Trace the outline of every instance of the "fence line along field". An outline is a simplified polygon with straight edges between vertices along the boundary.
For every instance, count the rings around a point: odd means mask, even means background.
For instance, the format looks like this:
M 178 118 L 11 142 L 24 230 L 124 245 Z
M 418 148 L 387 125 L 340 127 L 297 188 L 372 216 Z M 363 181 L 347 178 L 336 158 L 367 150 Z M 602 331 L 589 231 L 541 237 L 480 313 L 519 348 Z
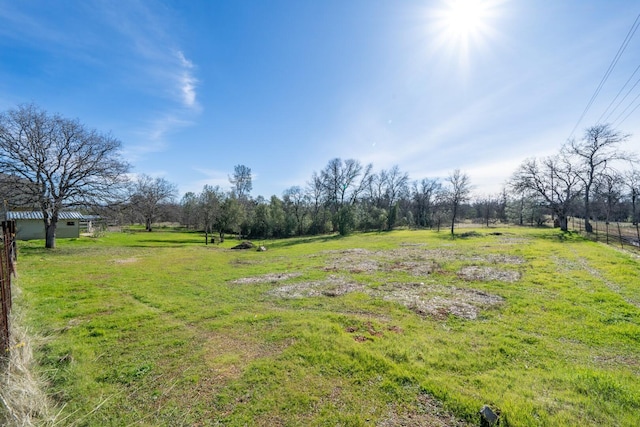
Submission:
M 467 229 L 453 239 L 447 232 L 407 231 L 261 241 L 267 252 L 230 250 L 236 242 L 205 246 L 198 234 L 177 232 L 115 233 L 60 242 L 56 251 L 46 251 L 40 242 L 21 243 L 17 304 L 26 314 L 24 324 L 40 338 L 34 343 L 38 374 L 44 377 L 58 425 L 89 426 L 205 426 L 209 425 L 304 426 L 310 425 L 393 426 L 418 425 L 454 426 L 479 425 L 482 405 L 489 405 L 503 426 L 604 425 L 636 426 L 640 407 L 640 321 L 639 264 L 635 255 L 583 239 L 579 234 L 546 229 L 509 228 L 499 229 Z

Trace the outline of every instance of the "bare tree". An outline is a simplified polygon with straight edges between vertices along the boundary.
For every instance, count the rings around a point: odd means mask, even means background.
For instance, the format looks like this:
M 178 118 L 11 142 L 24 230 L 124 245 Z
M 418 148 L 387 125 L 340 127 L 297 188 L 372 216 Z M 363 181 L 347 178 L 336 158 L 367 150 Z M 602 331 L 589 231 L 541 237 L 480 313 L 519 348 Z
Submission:
M 321 176 L 314 172 L 313 171 L 312 176 L 305 189 L 305 197 L 309 198 L 310 204 L 311 223 L 310 232 L 313 234 L 324 233 L 325 231 L 327 220 L 327 212 L 325 208 L 325 196 L 324 187 Z
M 364 167 L 356 160 L 348 159 L 343 162 L 340 158 L 336 158 L 329 161 L 328 165 L 323 170 L 320 175 L 320 180 L 325 196 L 325 200 L 331 210 L 333 217 L 333 221 L 334 231 L 338 230 L 343 234 L 348 233 L 353 224 L 353 213 L 350 206 L 354 205 L 360 195 L 370 184 L 372 165 L 370 164 Z
M 516 193 L 540 199 L 553 214 L 557 216 L 558 224 L 563 232 L 568 230 L 568 224 L 567 220 L 575 201 L 581 194 L 581 181 L 576 173 L 575 168 L 566 156 L 560 155 L 556 157 L 548 157 L 540 161 L 533 159 L 528 159 L 524 161 L 512 176 L 510 184 Z
M 198 211 L 203 223 L 205 234 L 205 245 L 208 245 L 209 239 L 209 234 L 211 234 L 216 223 L 221 215 L 221 206 L 224 199 L 224 195 L 221 189 L 217 186 L 205 185 L 201 193 L 199 193 L 197 197 L 198 203 Z
M 577 157 L 578 161 L 577 170 L 578 176 L 583 183 L 584 211 L 585 230 L 592 233 L 592 227 L 590 223 L 591 213 L 591 208 L 590 199 L 592 195 L 592 188 L 599 175 L 605 173 L 606 168 L 611 168 L 612 161 L 623 159 L 626 155 L 618 149 L 619 144 L 625 141 L 629 138 L 629 134 L 624 134 L 612 128 L 607 124 L 593 126 L 587 129 L 582 139 L 578 141 L 572 140 L 564 147 L 567 152 L 572 155 Z
M 481 195 L 476 198 L 473 205 L 476 210 L 476 216 L 482 220 L 483 224 L 488 228 L 493 220 L 497 221 L 497 218 L 500 205 L 500 195 L 493 195 Z
M 616 208 L 620 207 L 620 202 L 622 198 L 623 188 L 623 176 L 615 170 L 612 170 L 605 173 L 600 174 L 598 179 L 595 183 L 594 193 L 596 200 L 601 206 L 603 216 L 607 224 L 608 224 L 614 214 L 616 214 Z M 619 210 L 618 208 L 617 216 L 619 217 Z
M 197 226 L 199 217 L 198 213 L 198 198 L 196 194 L 192 192 L 188 192 L 183 195 L 180 203 L 181 207 L 181 223 L 187 227 L 187 229 Z
M 433 226 L 433 217 L 438 198 L 439 198 L 442 191 L 442 185 L 437 179 L 423 179 L 419 182 L 414 182 L 412 188 L 412 196 L 416 212 L 415 219 L 418 226 L 423 227 L 429 227 Z
M 229 177 L 229 180 L 233 187 L 232 189 L 237 197 L 241 200 L 245 199 L 248 196 L 252 189 L 252 177 L 251 168 L 244 165 L 236 165 L 234 168 L 234 173 L 232 177 Z
M 468 201 L 471 193 L 471 187 L 470 180 L 467 174 L 462 172 L 458 168 L 447 177 L 448 187 L 445 191 L 445 196 L 451 209 L 451 234 L 454 235 L 454 227 L 457 216 L 459 212 L 460 205 L 465 202 Z
M 395 165 L 388 171 L 382 171 L 380 175 L 384 177 L 383 183 L 384 193 L 384 198 L 386 202 L 387 218 L 387 229 L 391 230 L 395 224 L 398 209 L 397 204 L 400 198 L 405 197 L 409 192 L 408 187 L 409 177 L 406 172 L 401 172 L 399 166 Z
M 337 206 L 342 206 L 346 204 L 353 204 L 368 185 L 371 175 L 372 165 L 370 164 L 364 167 L 357 160 L 349 159 L 343 161 L 339 158 L 333 158 L 327 165 L 320 175 L 327 201 L 332 205 Z
M 309 202 L 309 198 L 299 186 L 294 186 L 285 190 L 283 194 L 283 201 L 288 210 L 293 216 L 295 218 L 297 235 L 302 235 L 304 230 L 304 220 L 308 212 L 307 207 Z
M 130 166 L 120 157 L 121 142 L 114 137 L 86 127 L 77 120 L 64 118 L 57 114 L 52 115 L 30 103 L 0 114 L 0 176 L 1 184 L 12 185 L 16 179 L 25 184 L 21 187 L 26 204 L 38 206 L 43 216 L 46 237 L 45 248 L 54 248 L 57 224 L 60 212 L 63 208 L 111 203 L 120 196 Z
M 630 200 L 632 209 L 631 216 L 632 223 L 635 225 L 638 225 L 638 215 L 637 206 L 638 198 L 640 195 L 640 170 L 633 167 L 631 169 L 626 171 L 623 182 L 627 189 Z
M 134 209 L 142 218 L 145 224 L 146 231 L 151 232 L 153 223 L 156 219 L 161 209 L 162 205 L 173 202 L 178 192 L 176 186 L 165 179 L 160 177 L 153 178 L 147 175 L 141 174 L 132 185 L 130 201 Z

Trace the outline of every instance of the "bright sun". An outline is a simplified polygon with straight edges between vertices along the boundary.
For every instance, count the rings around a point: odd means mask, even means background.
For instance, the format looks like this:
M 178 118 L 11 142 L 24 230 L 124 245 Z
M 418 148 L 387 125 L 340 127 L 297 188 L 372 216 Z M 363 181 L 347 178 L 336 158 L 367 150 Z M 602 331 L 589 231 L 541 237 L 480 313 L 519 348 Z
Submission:
M 490 39 L 496 36 L 496 32 L 492 25 L 500 5 L 505 0 L 444 0 L 440 8 L 432 12 L 435 36 L 435 46 L 440 49 L 444 48 L 452 52 L 457 51 L 461 61 L 466 62 L 472 48 L 480 49 Z
M 466 38 L 474 35 L 481 31 L 487 17 L 487 4 L 481 0 L 454 0 L 449 2 L 448 7 L 442 11 L 442 22 L 450 36 L 462 38 Z

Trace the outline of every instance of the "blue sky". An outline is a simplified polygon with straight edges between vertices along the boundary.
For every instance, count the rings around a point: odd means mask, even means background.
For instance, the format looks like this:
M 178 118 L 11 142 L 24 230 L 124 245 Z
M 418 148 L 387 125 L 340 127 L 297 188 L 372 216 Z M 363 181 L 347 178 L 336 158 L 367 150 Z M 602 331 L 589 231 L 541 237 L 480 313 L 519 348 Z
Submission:
M 0 107 L 2 111 L 30 102 L 116 136 L 123 142 L 124 154 L 133 166 L 133 172 L 159 176 L 177 184 L 181 192 L 200 191 L 205 183 L 230 188 L 228 177 L 237 163 L 251 167 L 254 176 L 252 196 L 280 195 L 288 186 L 303 185 L 333 157 L 373 163 L 375 171 L 397 165 L 413 179 L 445 177 L 457 167 L 469 175 L 477 193 L 496 193 L 523 159 L 555 153 L 576 126 L 575 137 L 607 115 L 627 91 L 613 99 L 640 64 L 640 34 L 635 34 L 585 117 L 577 122 L 640 12 L 638 1 L 606 0 L 477 0 L 456 13 L 458 1 L 388 1 L 380 0 L 96 1 L 0 0 Z M 640 105 L 638 84 L 608 120 L 632 136 L 624 149 L 640 152 Z M 627 87 L 640 78 L 639 71 Z

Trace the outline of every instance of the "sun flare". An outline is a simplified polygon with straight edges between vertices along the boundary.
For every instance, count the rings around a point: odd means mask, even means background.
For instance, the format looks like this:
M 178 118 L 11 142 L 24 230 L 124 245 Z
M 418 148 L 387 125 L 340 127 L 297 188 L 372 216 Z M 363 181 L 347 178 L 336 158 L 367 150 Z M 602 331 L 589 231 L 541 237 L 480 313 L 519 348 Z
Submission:
M 492 39 L 496 37 L 495 21 L 501 6 L 505 0 L 444 0 L 438 9 L 432 11 L 432 30 L 434 34 L 434 44 L 437 50 L 445 50 L 451 53 L 457 52 L 460 61 L 466 64 L 472 51 L 481 50 Z
M 484 29 L 489 13 L 488 5 L 486 1 L 478 0 L 453 0 L 448 3 L 448 7 L 442 11 L 442 24 L 445 30 L 451 36 L 457 38 L 466 38 L 476 35 Z

